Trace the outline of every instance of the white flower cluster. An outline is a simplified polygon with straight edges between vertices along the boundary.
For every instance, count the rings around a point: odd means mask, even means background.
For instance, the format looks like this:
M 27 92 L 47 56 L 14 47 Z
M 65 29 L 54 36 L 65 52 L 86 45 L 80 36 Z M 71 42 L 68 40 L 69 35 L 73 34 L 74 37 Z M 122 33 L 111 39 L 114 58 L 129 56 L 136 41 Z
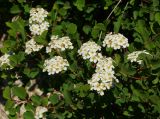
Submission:
M 30 17 L 29 22 L 31 23 L 35 22 L 38 23 L 42 23 L 44 21 L 48 14 L 48 12 L 42 8 L 32 8 L 30 11 Z
M 59 51 L 64 51 L 66 49 L 73 49 L 73 46 L 69 37 L 67 36 L 61 38 L 57 38 L 59 37 L 54 35 L 52 36 L 51 37 L 51 41 L 48 45 L 48 47 L 46 47 L 46 52 L 48 53 L 52 51 L 52 49 L 61 50 Z
M 43 48 L 43 45 L 41 45 L 37 44 L 33 38 L 32 39 L 26 42 L 25 47 L 25 53 L 30 54 L 33 52 L 38 51 L 42 48 Z
M 92 41 L 87 41 L 89 42 L 84 43 L 78 51 L 79 55 L 82 55 L 83 59 L 88 59 L 92 62 L 97 63 L 96 65 L 96 69 L 94 74 L 93 74 L 91 79 L 87 81 L 89 82 L 87 83 L 91 86 L 91 90 L 94 90 L 98 92 L 101 96 L 104 95 L 104 91 L 111 88 L 115 80 L 117 83 L 118 81 L 114 75 L 114 73 L 115 73 L 113 69 L 114 69 L 114 67 L 112 63 L 113 59 L 109 57 L 109 58 L 104 57 L 101 53 L 97 52 L 100 51 L 101 51 L 101 46 L 97 45 L 96 43 Z
M 92 41 L 87 41 L 89 42 L 84 43 L 78 51 L 79 55 L 82 55 L 83 60 L 84 59 L 88 59 L 91 61 L 89 62 L 94 62 L 95 63 L 100 59 L 102 58 L 102 54 L 97 52 L 100 51 L 101 51 L 101 46 L 97 45 L 96 43 Z
M 108 34 L 107 33 L 103 42 L 103 47 L 107 46 L 109 48 L 113 48 L 115 50 L 122 48 L 120 47 L 125 48 L 129 46 L 128 41 L 128 39 L 121 34 L 120 33 L 116 34 L 113 34 L 112 32 Z
M 43 113 L 47 112 L 49 110 L 45 107 L 39 106 L 36 108 L 35 117 L 35 119 L 42 119 L 40 118 L 46 119 L 43 115 Z
M 45 21 L 46 16 L 47 18 L 48 12 L 46 11 L 42 8 L 32 8 L 30 11 L 29 26 L 30 30 L 32 35 L 40 35 L 46 30 L 48 30 L 49 24 L 47 21 Z
M 98 92 L 98 95 L 99 93 L 102 97 L 104 95 L 104 91 L 111 88 L 113 84 L 114 80 L 118 82 L 118 81 L 114 75 L 114 67 L 112 63 L 112 59 L 111 58 L 107 58 L 103 57 L 103 58 L 99 60 L 96 66 L 96 70 L 94 71 L 97 72 L 92 75 L 92 79 L 90 80 L 88 80 L 88 84 L 90 84 L 91 88 L 91 90 L 94 90 Z
M 132 62 L 138 62 L 136 63 L 141 64 L 142 62 L 142 60 L 138 60 L 138 56 L 143 53 L 143 54 L 147 54 L 150 55 L 147 51 L 143 50 L 144 51 L 135 51 L 127 55 L 129 56 L 126 58 Z
M 14 84 L 15 85 L 19 87 L 22 87 L 23 83 L 20 79 L 19 79 L 15 81 Z
M 66 59 L 62 59 L 64 58 L 60 56 L 56 56 L 50 59 L 46 59 L 44 63 L 44 67 L 43 72 L 47 71 L 49 76 L 50 75 L 52 74 L 52 75 L 56 73 L 58 73 L 64 70 L 67 70 L 67 66 L 69 66 L 69 64 L 67 60 Z
M 9 58 L 11 56 L 8 54 L 4 54 L 4 55 L 0 57 L 0 66 L 1 68 L 4 64 L 10 66 L 11 69 L 13 67 L 11 66 Z
M 34 80 L 30 80 L 30 82 L 28 86 L 27 84 L 25 88 L 27 93 L 29 97 L 29 98 L 34 95 L 36 95 L 41 96 L 43 93 L 42 89 L 41 91 L 40 88 L 36 85 L 36 81 Z M 34 89 L 33 87 L 34 85 Z M 32 89 L 32 90 L 31 91 L 31 89 Z

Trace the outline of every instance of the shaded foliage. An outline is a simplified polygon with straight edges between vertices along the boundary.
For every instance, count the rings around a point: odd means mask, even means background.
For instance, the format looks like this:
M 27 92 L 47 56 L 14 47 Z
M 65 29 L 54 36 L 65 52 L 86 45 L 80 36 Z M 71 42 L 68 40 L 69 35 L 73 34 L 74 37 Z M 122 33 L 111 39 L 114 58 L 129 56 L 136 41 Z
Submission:
M 66 1 L 60 0 L 51 1 L 47 0 L 36 0 L 32 1 L 26 0 L 16 0 L 18 1 L 0 2 L 0 14 L 1 12 L 0 24 L 2 28 L 0 32 L 2 33 L 7 29 L 8 36 L 4 43 L 4 47 L 0 49 L 2 53 L 8 53 L 12 52 L 17 53 L 10 58 L 10 60 L 15 69 L 9 70 L 3 70 L 0 72 L 1 78 L 0 83 L 4 82 L 9 83 L 4 87 L 3 96 L 6 100 L 6 108 L 10 113 L 9 118 L 13 119 L 17 118 L 16 112 L 18 112 L 21 105 L 14 107 L 14 101 L 11 97 L 11 93 L 26 102 L 25 105 L 27 112 L 23 114 L 26 119 L 30 116 L 33 118 L 33 112 L 37 106 L 41 105 L 46 106 L 49 110 L 46 115 L 47 119 L 60 118 L 58 119 L 69 118 L 118 118 L 159 118 L 160 110 L 160 90 L 159 92 L 160 82 L 159 80 L 160 74 L 160 7 L 159 0 L 122 0 L 107 20 L 107 18 L 116 5 L 118 1 L 106 0 L 94 0 L 90 1 L 84 0 L 70 0 Z M 25 47 L 25 43 L 29 38 L 30 32 L 28 26 L 29 10 L 33 7 L 38 7 L 40 6 L 51 12 L 48 17 L 51 26 L 47 34 L 41 38 L 38 38 L 39 43 L 46 44 L 42 41 L 48 42 L 51 34 L 62 36 L 67 35 L 71 38 L 75 48 L 71 51 L 67 51 L 60 54 L 64 57 L 67 58 L 70 64 L 69 70 L 52 76 L 48 76 L 47 73 L 42 72 L 42 65 L 45 59 L 58 53 L 54 52 L 46 55 L 44 48 L 39 52 L 28 55 L 24 54 Z M 90 91 L 90 88 L 87 82 L 91 77 L 95 69 L 94 65 L 78 56 L 77 51 L 80 48 L 81 44 L 89 40 L 92 40 L 101 45 L 105 35 L 105 34 L 110 32 L 121 33 L 125 35 L 129 40 L 130 45 L 128 49 L 124 49 L 113 51 L 103 47 L 102 53 L 105 56 L 114 58 L 116 68 L 115 69 L 116 75 L 119 81 L 111 90 L 107 90 L 104 96 L 99 96 L 96 92 Z M 152 55 L 141 55 L 140 57 L 143 61 L 142 65 L 131 63 L 126 58 L 129 52 L 137 51 L 135 50 L 146 50 Z M 27 85 L 30 80 L 36 80 L 36 84 L 44 92 L 42 96 L 35 95 L 29 98 L 24 87 Z M 16 79 L 15 74 L 16 73 L 22 77 L 23 87 L 18 87 L 13 84 Z M 49 98 L 46 94 L 49 92 L 53 93 Z M 17 19 L 12 22 L 10 20 L 13 16 Z M 47 106 L 49 100 L 51 102 L 51 106 Z M 6 27 L 3 23 L 6 22 Z

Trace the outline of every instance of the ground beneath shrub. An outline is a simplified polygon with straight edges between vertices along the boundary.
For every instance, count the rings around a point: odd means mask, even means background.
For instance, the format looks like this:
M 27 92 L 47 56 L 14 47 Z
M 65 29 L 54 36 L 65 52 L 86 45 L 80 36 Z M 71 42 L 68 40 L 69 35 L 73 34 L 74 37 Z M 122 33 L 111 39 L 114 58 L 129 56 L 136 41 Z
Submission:
M 1 103 L 0 106 L 0 119 L 8 119 L 7 115 L 4 109 L 4 107 Z

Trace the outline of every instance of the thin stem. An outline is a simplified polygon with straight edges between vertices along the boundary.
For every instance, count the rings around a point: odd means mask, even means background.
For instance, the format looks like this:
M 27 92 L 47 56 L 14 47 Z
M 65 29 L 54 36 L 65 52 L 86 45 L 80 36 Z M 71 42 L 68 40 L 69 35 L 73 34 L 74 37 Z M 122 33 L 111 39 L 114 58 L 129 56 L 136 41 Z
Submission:
M 100 40 L 102 35 L 102 31 L 101 30 L 99 37 L 99 42 Z
M 114 11 L 118 6 L 120 4 L 121 0 L 119 0 L 115 7 L 113 9 L 108 16 L 106 20 L 108 20 Z

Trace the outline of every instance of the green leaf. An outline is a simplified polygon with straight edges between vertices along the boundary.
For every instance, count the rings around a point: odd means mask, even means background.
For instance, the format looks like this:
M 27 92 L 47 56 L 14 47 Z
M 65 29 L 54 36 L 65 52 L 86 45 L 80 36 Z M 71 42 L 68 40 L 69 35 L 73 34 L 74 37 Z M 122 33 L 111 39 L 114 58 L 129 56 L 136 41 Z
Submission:
M 128 64 L 122 64 L 118 67 L 121 67 L 120 73 L 124 76 L 126 77 L 129 76 L 133 76 L 136 72 L 136 70 L 131 67 L 130 68 Z
M 155 15 L 155 21 L 157 21 L 160 26 L 160 12 L 157 12 Z
M 114 60 L 118 66 L 118 64 L 119 64 L 121 60 L 121 56 L 119 54 L 115 54 L 115 56 Z
M 20 3 L 23 3 L 25 1 L 23 0 L 16 0 Z
M 1 75 L 2 80 L 3 79 L 7 79 L 7 74 L 3 72 Z
M 133 93 L 133 94 L 131 98 L 132 101 L 136 101 L 140 102 L 140 98 L 139 98 L 141 94 L 140 93 L 138 90 L 133 87 L 133 85 L 131 85 L 131 89 Z
M 44 44 L 43 45 L 47 44 L 47 39 L 46 41 L 47 32 L 49 31 L 45 31 L 39 36 L 34 37 L 35 41 L 40 44 Z
M 97 23 L 93 28 L 91 34 L 93 38 L 98 38 L 100 33 L 100 31 L 105 31 L 106 29 L 104 24 L 102 23 Z
M 11 65 L 16 66 L 16 65 L 21 63 L 25 58 L 25 53 L 24 52 L 20 52 L 17 54 L 13 55 L 9 57 L 11 64 Z
M 14 115 L 10 116 L 12 115 L 7 116 L 10 118 L 8 119 L 17 119 L 17 115 L 12 116 Z
M 34 106 L 31 104 L 32 102 L 31 103 L 27 103 L 25 107 L 26 111 L 33 111 L 34 110 Z
M 31 99 L 33 101 L 34 105 L 41 105 L 41 102 L 42 100 L 40 96 L 32 96 Z
M 91 27 L 87 25 L 86 25 L 84 26 L 83 27 L 83 31 L 86 33 L 84 34 L 89 34 L 90 30 L 91 32 Z
M 77 26 L 75 24 L 71 23 L 70 22 L 67 26 L 67 32 L 71 34 L 75 34 L 77 30 Z
M 22 37 L 23 42 L 24 41 L 26 36 L 25 33 L 25 21 L 23 19 L 19 18 L 18 20 L 11 22 L 6 22 L 6 25 L 11 29 L 9 30 L 8 31 L 9 35 L 15 38 L 16 40 L 17 38 L 17 34 L 19 38 L 19 35 L 18 34 L 20 33 Z
M 79 109 L 83 109 L 83 105 L 82 102 L 79 101 L 77 104 L 77 108 Z
M 127 116 L 131 116 L 132 115 L 128 112 L 130 111 L 125 111 L 124 110 L 123 115 Z
M 145 113 L 145 109 L 142 104 L 139 103 L 138 106 L 141 110 L 141 112 Z
M 154 110 L 160 113 L 160 97 L 157 95 L 152 95 L 150 96 L 149 97 L 149 101 L 150 99 L 151 103 L 155 104 L 152 106 L 154 106 Z
M 75 4 L 74 4 L 77 8 L 78 10 L 82 11 L 85 6 L 85 0 L 77 0 Z
M 62 93 L 63 93 L 65 101 L 67 104 L 72 104 L 72 97 L 70 92 L 70 88 L 71 88 L 73 87 L 69 85 L 71 84 L 64 84 L 63 87 Z
M 159 2 L 160 4 L 159 0 L 153 0 L 153 5 L 154 7 L 159 6 Z
M 16 42 L 17 41 L 13 40 L 9 39 L 11 40 L 6 40 L 3 42 L 3 46 L 8 48 L 12 47 L 10 48 L 14 48 L 16 44 Z
M 29 77 L 30 78 L 34 78 L 39 74 L 39 70 L 34 68 L 33 69 L 25 68 L 23 72 L 23 73 Z
M 65 9 L 70 9 L 71 7 L 70 2 L 66 1 L 63 7 Z
M 151 95 L 150 94 L 149 99 L 153 104 L 158 105 L 160 106 L 160 97 L 157 95 Z M 160 110 L 160 107 L 159 108 Z
M 13 86 L 12 91 L 14 95 L 19 97 L 21 99 L 25 99 L 27 95 L 26 91 L 24 87 L 14 87 Z
M 50 13 L 51 20 L 55 21 L 57 17 L 57 11 L 56 13 L 54 9 L 52 9 Z M 56 24 L 56 26 L 57 26 L 57 25 Z
M 152 81 L 153 84 L 157 84 L 159 82 L 159 78 L 158 77 Z
M 57 104 L 59 101 L 59 96 L 56 94 L 52 94 L 54 95 L 51 95 L 49 99 L 53 105 Z
M 5 87 L 4 91 L 3 89 L 3 97 L 6 99 L 10 99 L 11 98 L 10 95 L 11 95 L 10 91 L 10 87 L 6 86 L 8 87 Z
M 135 32 L 133 35 L 135 39 L 133 40 L 136 42 L 143 44 L 143 39 L 139 33 Z
M 25 58 L 25 53 L 23 52 L 19 52 L 17 56 L 18 60 L 18 63 L 22 62 Z
M 123 15 L 119 16 L 116 22 L 114 22 L 114 32 L 118 33 L 122 22 L 122 16 Z
M 143 20 L 138 20 L 136 24 L 135 29 L 138 33 L 140 33 L 144 41 L 147 41 L 149 38 L 150 33 L 147 28 L 146 25 L 145 21 Z
M 10 100 L 7 100 L 6 104 L 5 102 L 5 108 L 8 109 L 13 107 L 14 106 L 14 102 Z
M 26 13 L 29 13 L 30 9 L 29 5 L 27 4 L 23 6 Z
M 74 74 L 69 74 L 69 76 L 73 79 L 77 78 L 76 77 L 76 75 Z
M 138 19 L 137 18 L 139 14 L 138 11 L 134 11 L 133 14 L 134 19 Z
M 48 98 L 46 97 L 45 96 L 42 100 L 42 104 L 43 106 L 47 106 L 48 104 Z
M 24 119 L 34 119 L 34 115 L 33 112 L 29 111 L 28 111 L 24 113 L 23 116 Z
M 21 11 L 18 5 L 13 5 L 10 10 L 11 13 L 13 14 L 17 14 L 21 12 Z
M 113 2 L 112 0 L 105 0 L 106 3 L 104 7 L 104 10 L 107 10 L 109 6 L 110 6 L 114 3 Z
M 63 8 L 60 8 L 58 11 L 59 14 L 63 16 L 67 15 L 67 10 Z
M 10 115 L 15 116 L 17 112 L 17 109 L 13 107 L 14 108 L 11 108 L 8 110 Z
M 156 61 L 152 61 L 150 65 L 151 65 L 151 69 L 154 70 L 158 69 L 159 67 L 160 69 L 160 60 Z
M 61 25 L 56 25 L 53 29 L 53 34 L 56 35 L 61 35 L 62 34 L 63 26 Z
M 90 86 L 87 84 L 86 84 L 81 83 L 77 84 L 75 89 L 78 93 L 80 97 L 86 97 L 87 96 L 90 89 Z

